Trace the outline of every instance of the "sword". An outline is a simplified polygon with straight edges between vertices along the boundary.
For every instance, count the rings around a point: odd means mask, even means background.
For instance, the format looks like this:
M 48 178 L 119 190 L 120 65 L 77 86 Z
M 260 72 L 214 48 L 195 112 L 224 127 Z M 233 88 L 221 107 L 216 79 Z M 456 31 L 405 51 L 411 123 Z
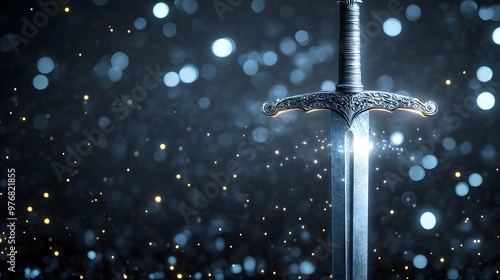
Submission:
M 334 92 L 314 92 L 289 97 L 275 101 L 266 101 L 262 106 L 263 113 L 269 116 L 274 116 L 289 110 L 300 109 L 307 111 L 327 109 L 332 111 L 331 131 L 332 135 L 331 143 L 332 183 L 332 271 L 333 279 L 368 279 L 368 218 L 369 134 L 369 110 L 376 109 L 391 111 L 398 109 L 410 110 L 425 116 L 435 115 L 438 109 L 436 102 L 430 101 L 424 103 L 417 99 L 388 92 L 363 90 L 361 79 L 360 32 L 359 20 L 361 0 L 339 0 L 339 60 L 338 83 Z

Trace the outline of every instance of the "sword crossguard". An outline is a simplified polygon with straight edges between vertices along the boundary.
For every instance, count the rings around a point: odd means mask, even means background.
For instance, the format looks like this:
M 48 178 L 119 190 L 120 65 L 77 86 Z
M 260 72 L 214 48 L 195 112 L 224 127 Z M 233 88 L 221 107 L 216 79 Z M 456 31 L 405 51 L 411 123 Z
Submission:
M 340 92 L 325 92 L 308 93 L 280 99 L 275 102 L 268 100 L 262 106 L 262 112 L 268 116 L 275 116 L 283 112 L 291 110 L 301 109 L 307 112 L 315 110 L 327 109 L 339 112 L 350 126 L 355 118 L 363 112 L 374 109 L 389 111 L 393 111 L 400 109 L 412 111 L 425 116 L 435 115 L 439 108 L 435 102 L 431 101 L 423 103 L 419 99 L 388 92 L 378 91 L 363 91 L 353 94 L 347 94 Z

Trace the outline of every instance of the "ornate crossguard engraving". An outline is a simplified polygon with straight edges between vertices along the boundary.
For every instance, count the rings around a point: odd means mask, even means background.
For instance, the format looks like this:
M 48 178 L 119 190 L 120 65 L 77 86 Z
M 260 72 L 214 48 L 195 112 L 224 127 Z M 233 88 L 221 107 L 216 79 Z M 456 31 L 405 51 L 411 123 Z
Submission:
M 388 111 L 393 111 L 399 109 L 405 109 L 419 113 L 424 116 L 430 116 L 435 114 L 438 108 L 435 102 L 431 101 L 424 103 L 417 99 L 393 93 L 380 91 L 363 91 L 356 93 L 350 94 L 334 91 L 336 92 L 324 92 L 308 93 L 285 98 L 275 102 L 271 101 L 266 101 L 262 107 L 263 113 L 269 116 L 275 116 L 288 110 L 301 109 L 305 111 L 309 111 L 323 109 L 327 109 L 335 111 L 342 115 L 348 124 L 351 125 L 353 120 L 362 112 L 373 109 L 378 109 Z

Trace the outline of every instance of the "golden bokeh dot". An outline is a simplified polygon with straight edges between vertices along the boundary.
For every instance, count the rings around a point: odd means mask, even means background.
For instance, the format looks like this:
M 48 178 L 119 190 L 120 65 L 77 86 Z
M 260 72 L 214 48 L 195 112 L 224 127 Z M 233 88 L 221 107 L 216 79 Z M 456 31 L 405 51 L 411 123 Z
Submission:
M 163 150 L 166 148 L 166 145 L 162 143 L 161 145 L 160 143 L 160 149 Z
M 178 173 L 176 176 L 177 179 L 180 179 L 181 177 L 180 173 L 179 175 Z
M 49 218 L 45 218 L 44 221 L 45 224 L 50 224 L 50 219 Z
M 59 252 L 58 251 L 54 251 L 54 255 L 57 256 L 59 256 Z
M 64 10 L 67 14 L 70 10 L 70 8 L 69 7 L 65 7 Z
M 182 274 L 178 273 L 180 274 L 177 274 L 177 279 L 182 279 L 183 278 Z
M 32 212 L 33 210 L 34 209 L 30 206 L 28 206 L 27 209 L 28 212 Z
M 449 79 L 445 81 L 446 85 L 451 85 L 451 79 L 450 81 Z
M 47 192 L 46 191 L 43 195 L 44 198 L 48 198 L 49 197 L 49 193 Z
M 455 177 L 459 178 L 461 175 L 461 173 L 457 171 L 456 173 L 455 171 Z
M 89 95 L 84 95 L 83 99 L 84 97 L 84 100 L 89 100 Z
M 155 198 L 155 202 L 160 203 L 162 199 L 161 196 L 156 196 Z

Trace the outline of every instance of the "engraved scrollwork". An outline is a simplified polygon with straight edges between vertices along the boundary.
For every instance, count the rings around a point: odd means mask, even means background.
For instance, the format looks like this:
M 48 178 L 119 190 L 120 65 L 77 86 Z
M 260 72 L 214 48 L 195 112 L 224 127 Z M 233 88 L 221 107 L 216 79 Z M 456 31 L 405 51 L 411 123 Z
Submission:
M 436 103 L 432 101 L 425 102 L 425 103 L 416 98 L 401 95 L 393 93 L 378 91 L 364 91 L 355 95 L 359 100 L 360 103 L 364 103 L 365 110 L 372 109 L 380 109 L 389 111 L 393 111 L 397 109 L 404 109 L 414 111 L 419 113 L 425 116 L 430 116 L 436 114 L 438 110 L 438 107 Z
M 263 113 L 269 116 L 274 116 L 278 114 L 289 110 L 300 109 L 307 111 L 319 109 L 327 109 L 335 111 L 341 114 L 350 126 L 354 119 L 363 112 L 372 109 L 379 109 L 389 111 L 393 111 L 399 109 L 404 109 L 418 112 L 424 116 L 429 116 L 434 115 L 438 109 L 436 102 L 430 101 L 424 103 L 417 99 L 393 93 L 378 91 L 363 91 L 355 94 L 349 94 L 338 92 L 320 92 L 303 94 L 282 99 L 275 102 L 271 101 L 267 101 L 263 104 L 262 109 Z

